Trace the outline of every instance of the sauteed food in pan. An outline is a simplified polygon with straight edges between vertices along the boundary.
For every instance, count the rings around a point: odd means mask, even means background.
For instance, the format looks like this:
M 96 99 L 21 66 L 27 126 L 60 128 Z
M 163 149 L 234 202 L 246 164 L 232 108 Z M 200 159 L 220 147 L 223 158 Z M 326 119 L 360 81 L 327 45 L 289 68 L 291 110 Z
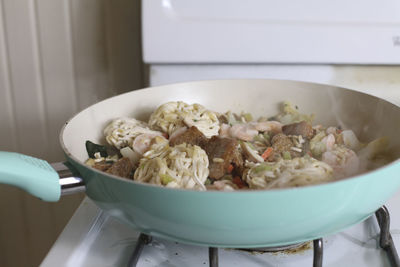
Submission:
M 313 124 L 313 115 L 299 113 L 298 107 L 288 102 L 283 102 L 281 112 L 272 116 L 261 117 L 256 119 L 249 113 L 234 113 L 230 111 L 223 113 L 214 112 L 199 104 L 189 104 L 179 101 L 164 103 L 154 111 L 147 123 L 133 118 L 124 117 L 114 119 L 104 130 L 104 135 L 108 144 L 104 146 L 87 141 L 86 146 L 89 156 L 86 164 L 102 171 L 141 182 L 155 184 L 167 187 L 200 190 L 220 190 L 229 191 L 243 189 L 265 189 L 295 187 L 329 182 L 348 177 L 382 166 L 391 160 L 386 151 L 389 142 L 383 137 L 365 143 L 360 141 L 351 129 L 344 129 L 342 125 L 325 125 Z

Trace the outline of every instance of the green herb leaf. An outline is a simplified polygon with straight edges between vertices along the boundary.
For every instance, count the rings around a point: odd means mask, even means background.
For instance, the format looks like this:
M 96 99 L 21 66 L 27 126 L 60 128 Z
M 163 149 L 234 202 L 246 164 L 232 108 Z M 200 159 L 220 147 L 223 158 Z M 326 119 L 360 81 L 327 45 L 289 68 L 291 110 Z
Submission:
M 259 166 L 254 167 L 254 171 L 257 173 L 267 171 L 271 171 L 273 169 L 272 166 L 264 164 L 260 164 Z
M 89 157 L 91 158 L 95 158 L 95 153 L 99 152 L 102 157 L 107 157 L 108 155 L 106 147 L 98 144 L 96 144 L 88 140 L 85 145 L 86 145 L 86 149 Z

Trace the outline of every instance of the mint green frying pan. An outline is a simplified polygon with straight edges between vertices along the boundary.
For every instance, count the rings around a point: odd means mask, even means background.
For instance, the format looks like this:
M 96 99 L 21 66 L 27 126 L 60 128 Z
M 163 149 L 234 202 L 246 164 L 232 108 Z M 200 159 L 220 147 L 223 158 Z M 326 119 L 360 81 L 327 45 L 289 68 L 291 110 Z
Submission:
M 55 172 L 56 165 L 51 166 L 46 162 L 14 153 L 0 152 L 0 182 L 15 185 L 46 201 L 57 201 L 61 193 L 59 176 L 66 178 L 61 180 L 65 189 L 70 182 L 82 185 L 77 177 L 81 177 L 85 186 L 87 195 L 101 208 L 113 216 L 142 232 L 150 235 L 191 244 L 224 247 L 259 247 L 284 245 L 318 238 L 344 229 L 369 217 L 400 188 L 400 108 L 383 100 L 363 93 L 331 86 L 301 82 L 272 80 L 222 80 L 175 84 L 134 91 L 102 101 L 82 111 L 65 124 L 61 132 L 60 141 L 65 153 L 70 170 L 75 178 L 67 178 L 66 169 Z M 239 112 L 243 111 L 250 112 L 255 116 L 277 114 L 278 104 L 286 99 L 299 106 L 302 112 L 315 114 L 317 123 L 325 125 L 338 125 L 353 129 L 359 138 L 365 142 L 381 136 L 389 137 L 391 150 L 397 159 L 383 167 L 364 174 L 327 184 L 297 188 L 263 191 L 218 192 L 214 191 L 201 192 L 166 188 L 140 183 L 106 174 L 84 165 L 87 155 L 85 148 L 85 140 L 104 144 L 102 129 L 111 119 L 121 116 L 131 116 L 145 121 L 151 112 L 159 105 L 172 100 L 180 100 L 189 103 L 199 103 L 212 110 L 223 112 L 229 110 Z

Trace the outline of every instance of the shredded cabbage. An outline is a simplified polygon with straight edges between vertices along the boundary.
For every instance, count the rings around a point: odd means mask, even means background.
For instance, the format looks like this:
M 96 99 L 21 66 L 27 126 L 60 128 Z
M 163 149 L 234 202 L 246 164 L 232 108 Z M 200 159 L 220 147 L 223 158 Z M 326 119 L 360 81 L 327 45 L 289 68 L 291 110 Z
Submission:
M 377 156 L 377 155 L 382 153 L 387 149 L 389 142 L 387 137 L 382 137 L 374 140 L 369 143 L 363 148 L 358 152 L 359 157 L 364 160 L 370 160 Z
M 276 118 L 279 121 L 284 124 L 288 124 L 295 123 L 302 121 L 307 121 L 305 122 L 313 123 L 312 122 L 314 118 L 314 114 L 309 115 L 303 114 L 302 114 L 298 111 L 297 106 L 293 106 L 290 102 L 284 100 L 283 105 L 283 109 L 282 107 L 283 112 L 277 115 Z
M 313 156 L 318 157 L 322 155 L 326 150 L 326 146 L 322 141 L 323 138 L 327 136 L 326 135 L 324 131 L 322 131 L 318 133 L 310 140 L 310 149 L 313 155 Z
M 249 167 L 248 171 L 244 173 L 243 178 L 249 185 L 250 189 L 262 189 L 281 188 L 301 186 L 324 183 L 333 180 L 333 170 L 329 165 L 325 163 L 308 156 L 286 160 L 282 159 L 277 162 L 270 162 L 258 163 L 246 162 L 246 167 Z

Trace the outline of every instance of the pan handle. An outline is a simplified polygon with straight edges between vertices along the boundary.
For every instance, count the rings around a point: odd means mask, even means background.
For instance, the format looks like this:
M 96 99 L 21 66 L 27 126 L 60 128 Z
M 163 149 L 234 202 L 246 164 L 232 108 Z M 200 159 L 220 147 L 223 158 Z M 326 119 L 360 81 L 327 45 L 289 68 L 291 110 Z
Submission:
M 61 165 L 54 164 L 56 168 L 54 168 L 46 161 L 18 153 L 0 151 L 0 183 L 9 184 L 18 187 L 39 198 L 45 201 L 53 202 L 58 201 L 62 193 L 62 187 L 63 189 L 63 193 L 68 193 L 72 192 L 71 188 L 75 185 L 81 190 L 83 186 L 82 179 L 73 174 L 71 177 L 72 172 L 67 172 L 67 164 L 62 164 L 66 167 L 61 168 Z
M 60 162 L 56 163 L 52 163 L 50 164 L 53 169 L 58 173 L 59 179 L 59 183 L 61 186 L 61 195 L 68 195 L 77 193 L 82 192 L 84 192 L 86 188 L 82 178 L 78 176 L 80 175 L 79 174 L 72 165 L 68 162 Z

